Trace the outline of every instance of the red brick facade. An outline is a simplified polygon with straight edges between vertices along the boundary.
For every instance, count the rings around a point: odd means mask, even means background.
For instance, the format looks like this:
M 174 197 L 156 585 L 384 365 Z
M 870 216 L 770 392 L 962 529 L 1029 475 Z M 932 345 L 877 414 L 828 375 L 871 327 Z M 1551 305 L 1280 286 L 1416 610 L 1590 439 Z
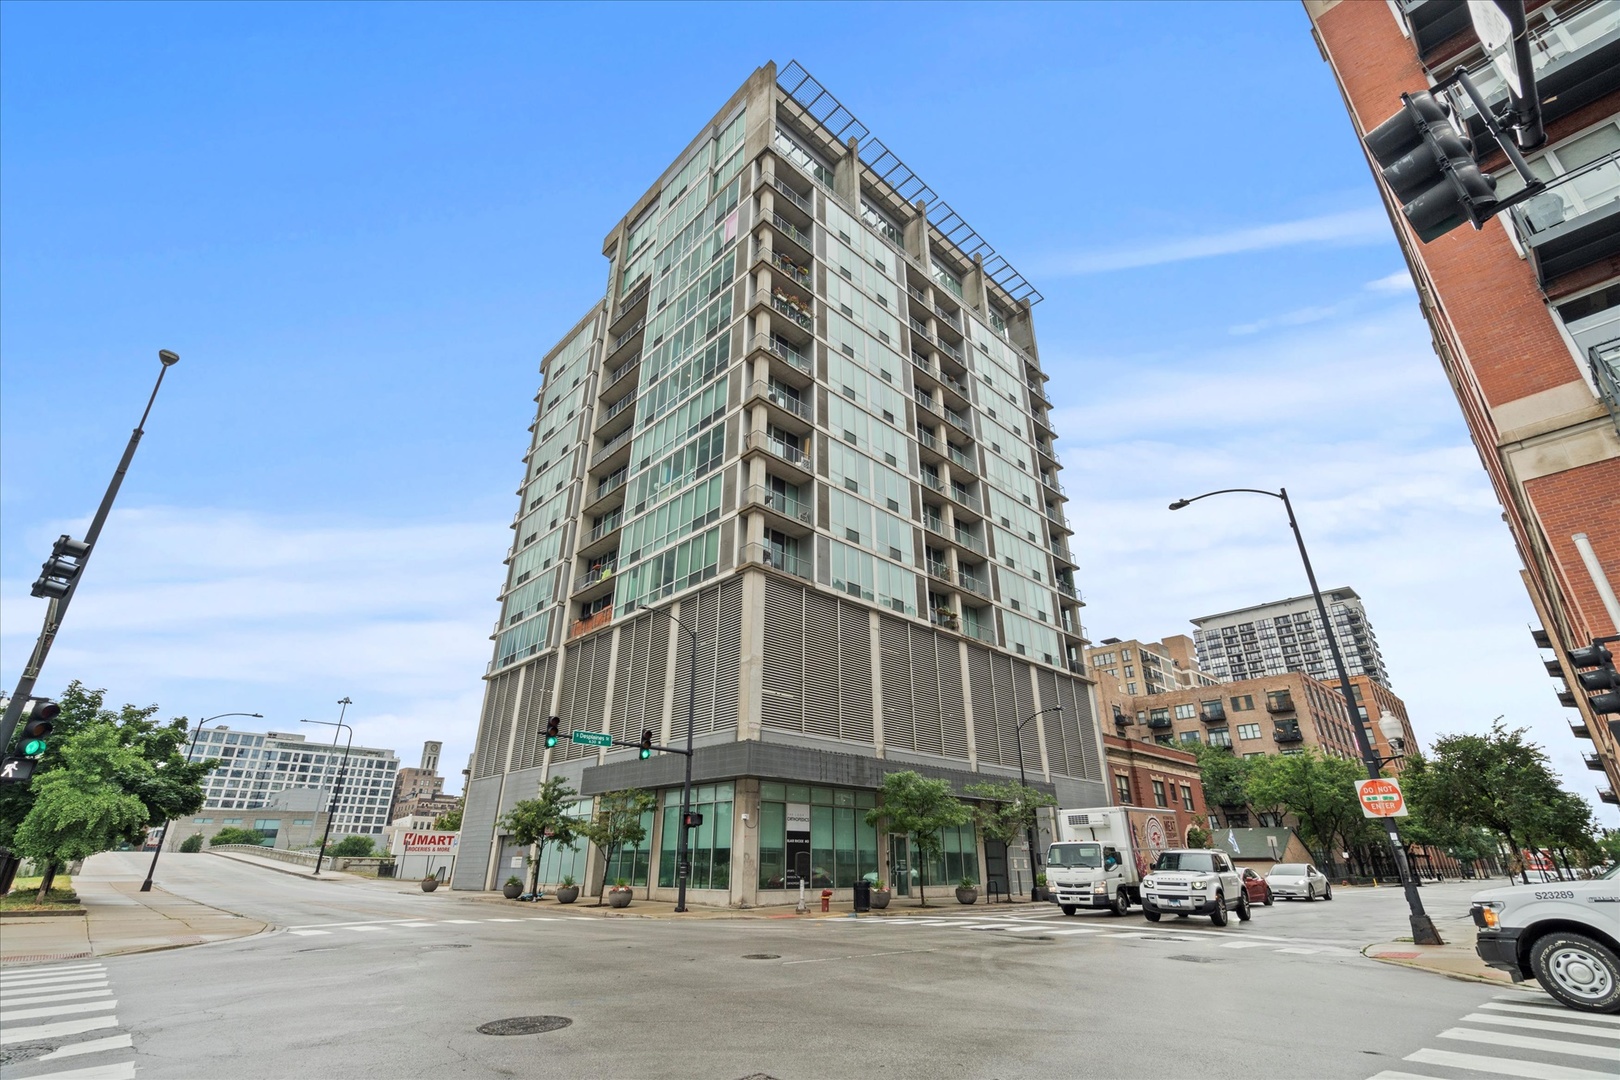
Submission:
M 1151 742 L 1107 734 L 1103 735 L 1111 804 L 1166 808 L 1180 812 L 1179 819 L 1208 829 L 1208 813 L 1196 759 L 1192 753 Z M 1175 841 L 1182 844 L 1187 839 L 1184 835 Z

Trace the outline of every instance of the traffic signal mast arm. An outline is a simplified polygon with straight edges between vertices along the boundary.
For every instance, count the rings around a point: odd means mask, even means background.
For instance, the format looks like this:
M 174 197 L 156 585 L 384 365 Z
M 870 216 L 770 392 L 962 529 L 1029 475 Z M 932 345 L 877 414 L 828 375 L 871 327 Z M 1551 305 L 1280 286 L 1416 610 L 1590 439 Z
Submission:
M 645 744 L 641 741 L 631 741 L 612 739 L 611 746 L 642 750 L 643 748 L 662 753 L 670 753 L 682 755 L 690 755 L 690 751 L 672 746 L 647 743 Z

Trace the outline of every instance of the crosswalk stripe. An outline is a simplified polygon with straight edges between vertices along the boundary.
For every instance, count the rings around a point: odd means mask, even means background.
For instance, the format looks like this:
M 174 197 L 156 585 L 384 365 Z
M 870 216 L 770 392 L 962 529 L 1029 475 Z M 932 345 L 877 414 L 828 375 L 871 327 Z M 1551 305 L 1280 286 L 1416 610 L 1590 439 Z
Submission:
M 78 975 L 11 983 L 0 985 L 0 996 L 19 991 L 32 991 L 37 988 L 57 986 L 68 987 L 78 984 L 104 982 L 107 978 L 103 972 Z
M 30 1005 L 64 1001 L 79 1001 L 92 998 L 107 997 L 113 993 L 110 989 L 88 989 L 73 992 L 4 999 L 0 999 L 0 1007 Z
M 72 1035 L 117 1025 L 116 1017 L 108 1016 L 69 1021 L 55 1024 L 37 1025 L 0 1031 L 0 1045 L 9 1045 Z
M 1571 1056 L 1599 1058 L 1611 1061 L 1615 1054 L 1614 1047 L 1599 1047 L 1562 1040 L 1545 1039 L 1508 1033 L 1464 1028 L 1453 1028 L 1440 1033 L 1440 1038 L 1483 1043 L 1499 1046 L 1537 1050 Z
M 1417 1074 L 1398 1071 L 1385 1070 L 1376 1074 L 1369 1080 L 1441 1080 L 1428 1074 Z
M 363 933 L 370 932 L 384 932 L 389 927 L 377 926 L 353 926 L 346 928 L 354 932 L 359 932 Z
M 0 1024 L 23 1020 L 104 1011 L 116 1008 L 117 1000 L 110 999 L 106 1001 L 72 1004 L 59 1004 L 29 1009 L 20 1009 L 0 1010 Z
M 528 917 L 525 921 L 561 921 L 558 917 Z
M 61 967 L 55 966 L 38 970 L 27 969 L 0 974 L 0 987 L 15 981 L 73 973 L 100 972 L 105 970 L 105 966 L 99 963 Z
M 1418 1063 L 1521 1078 L 1525 1080 L 1613 1080 L 1614 1074 L 1541 1062 L 1492 1057 L 1435 1049 L 1425 1048 L 1407 1056 L 1404 1060 Z
M 1462 1022 L 1480 1022 L 1497 1024 L 1503 1026 L 1546 1031 L 1569 1034 L 1579 1034 L 1594 1038 L 1620 1039 L 1620 1030 L 1613 1031 L 1575 1023 L 1482 1013 L 1473 1013 L 1462 1017 Z
M 91 991 L 109 986 L 105 976 L 85 981 L 66 983 L 36 984 L 24 987 L 18 987 L 8 991 L 0 991 L 0 1007 L 23 995 L 59 993 L 68 993 L 82 991 Z
M 508 923 L 515 923 L 523 920 L 513 918 L 491 918 L 484 920 L 485 922 Z
M 1520 1012 L 1544 1016 L 1555 1015 L 1585 1022 L 1606 1025 L 1620 1025 L 1620 1016 L 1611 1016 L 1573 1012 L 1561 1006 L 1523 1003 L 1509 1003 L 1492 1001 L 1481 1004 L 1480 1008 L 1484 1009 Z
M 1058 936 L 1086 935 L 1104 933 L 1100 929 L 1090 928 L 1062 928 L 1049 930 L 1048 933 Z
M 127 1033 L 120 1035 L 68 1044 L 35 1060 L 41 1062 L 45 1062 L 93 1053 L 132 1048 L 132 1036 Z
M 474 924 L 478 920 L 462 919 L 448 919 L 442 921 L 447 924 Z
M 1220 947 L 1228 949 L 1245 949 L 1265 947 L 1269 943 L 1254 941 L 1237 941 L 1224 943 Z
M 135 1076 L 135 1063 L 130 1061 L 119 1063 L 93 1066 L 85 1068 L 41 1074 L 37 1074 L 29 1080 L 132 1080 Z
M 325 930 L 292 930 L 288 932 L 297 936 L 309 936 L 328 935 L 331 933 Z

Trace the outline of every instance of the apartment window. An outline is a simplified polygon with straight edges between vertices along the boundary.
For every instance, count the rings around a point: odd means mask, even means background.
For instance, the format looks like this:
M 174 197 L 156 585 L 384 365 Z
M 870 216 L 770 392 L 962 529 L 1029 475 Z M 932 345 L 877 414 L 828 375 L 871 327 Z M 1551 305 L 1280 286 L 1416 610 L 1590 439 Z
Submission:
M 1190 785 L 1182 784 L 1182 800 L 1184 809 L 1191 812 L 1195 809 L 1192 789 Z
M 1174 708 L 1174 714 L 1177 719 L 1191 719 L 1195 717 L 1196 711 L 1196 706 L 1191 703 L 1178 704 Z
M 1254 708 L 1253 695 L 1234 695 L 1229 700 L 1233 711 L 1252 711 Z
M 1127 678 L 1133 677 L 1135 672 L 1133 665 L 1125 665 L 1124 671 Z
M 1218 746 L 1231 747 L 1231 742 L 1230 731 L 1226 728 L 1209 729 L 1208 736 L 1210 746 Z
M 1128 805 L 1132 802 L 1131 786 L 1128 774 L 1122 773 L 1115 773 L 1116 794 L 1121 805 Z
M 1261 726 L 1256 723 L 1248 723 L 1246 724 L 1239 724 L 1237 728 L 1238 736 L 1241 740 L 1252 740 L 1261 738 Z
M 1137 683 L 1133 682 L 1129 682 L 1127 685 L 1127 693 L 1134 696 L 1138 693 Z
M 1197 744 L 1201 742 L 1201 737 L 1200 732 L 1194 730 L 1180 733 L 1180 741 L 1184 744 Z
M 1164 782 L 1155 778 L 1151 783 L 1155 806 L 1162 808 L 1167 807 L 1166 795 Z

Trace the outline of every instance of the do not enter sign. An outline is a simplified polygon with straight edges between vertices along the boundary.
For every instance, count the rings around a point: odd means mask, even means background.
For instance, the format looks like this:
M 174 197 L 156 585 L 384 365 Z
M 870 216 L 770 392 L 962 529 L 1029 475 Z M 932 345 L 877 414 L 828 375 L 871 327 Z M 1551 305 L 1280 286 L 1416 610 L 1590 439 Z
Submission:
M 1407 816 L 1408 812 L 1397 781 L 1386 779 L 1369 779 L 1357 781 L 1358 797 L 1365 816 L 1371 818 Z

